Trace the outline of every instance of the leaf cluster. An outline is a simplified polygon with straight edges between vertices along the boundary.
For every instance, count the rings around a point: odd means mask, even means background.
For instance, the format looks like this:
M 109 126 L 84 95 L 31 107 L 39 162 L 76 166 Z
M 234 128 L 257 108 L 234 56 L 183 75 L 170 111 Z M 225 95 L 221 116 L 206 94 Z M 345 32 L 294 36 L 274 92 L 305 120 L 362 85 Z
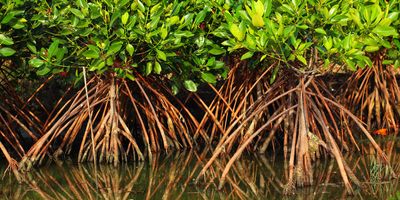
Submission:
M 26 49 L 30 54 L 22 56 L 27 59 L 27 63 L 36 70 L 37 75 L 44 76 L 50 74 L 54 74 L 70 72 L 76 76 L 78 81 L 82 76 L 82 67 L 86 67 L 88 71 L 100 74 L 113 73 L 122 78 L 135 79 L 135 73 L 140 73 L 146 76 L 151 74 L 160 75 L 170 80 L 174 93 L 183 87 L 190 91 L 196 91 L 198 84 L 202 82 L 215 83 L 219 77 L 227 75 L 227 69 L 219 59 L 226 51 L 212 33 L 219 26 L 221 14 L 214 9 L 216 2 L 201 0 L 172 1 L 164 0 L 80 0 L 70 1 L 62 0 L 48 1 L 29 0 L 20 2 L 26 9 L 17 11 L 11 8 L 15 1 L 5 1 L 0 8 L 6 10 L 2 21 L 12 21 L 19 14 L 23 20 L 19 20 L 18 25 L 22 21 L 26 24 L 27 30 L 19 35 L 0 34 L 1 49 L 0 54 L 4 56 L 10 56 L 14 54 L 16 49 Z M 11 47 L 2 47 L 13 44 L 14 37 L 24 44 Z M 15 25 L 7 28 L 10 32 L 20 27 Z
M 344 66 L 351 71 L 371 65 L 376 58 L 382 59 L 383 64 L 399 67 L 400 44 L 398 31 L 400 27 L 400 4 L 398 0 L 391 1 L 375 0 L 355 0 L 351 1 L 333 0 L 219 0 L 212 1 L 206 0 L 76 0 L 72 1 L 60 0 L 49 1 L 29 0 L 0 0 L 1 7 L 0 22 L 0 57 L 13 57 L 21 60 L 35 70 L 37 75 L 44 76 L 50 74 L 67 73 L 74 74 L 78 81 L 82 76 L 82 66 L 97 74 L 113 73 L 122 78 L 135 79 L 135 72 L 144 75 L 158 75 L 169 81 L 175 94 L 182 88 L 195 92 L 201 82 L 215 83 L 227 76 L 228 69 L 222 61 L 225 55 L 241 54 L 241 60 L 250 59 L 256 68 L 260 62 L 264 67 L 274 63 L 279 63 L 273 73 L 272 80 L 282 67 L 294 68 L 298 71 L 325 71 L 335 66 Z
M 280 0 L 276 1 L 268 0 L 243 0 L 241 1 L 226 1 L 224 16 L 227 22 L 221 25 L 231 34 L 223 43 L 228 48 L 229 52 L 244 51 L 240 59 L 257 59 L 268 63 L 279 62 L 279 67 L 285 66 L 304 71 L 327 68 L 335 65 L 346 66 L 348 70 L 354 71 L 359 67 L 371 66 L 374 58 L 381 52 L 385 52 L 383 64 L 392 64 L 397 68 L 400 64 L 398 59 L 399 45 L 398 35 L 399 25 L 399 1 L 362 0 L 354 1 L 330 0 Z

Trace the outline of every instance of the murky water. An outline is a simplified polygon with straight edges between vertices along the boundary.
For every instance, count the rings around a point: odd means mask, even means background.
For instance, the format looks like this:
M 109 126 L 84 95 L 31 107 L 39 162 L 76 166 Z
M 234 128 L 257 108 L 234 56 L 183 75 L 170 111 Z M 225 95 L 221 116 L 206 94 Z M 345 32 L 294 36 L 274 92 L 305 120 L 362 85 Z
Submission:
M 49 164 L 38 168 L 27 174 L 25 183 L 19 185 L 11 175 L 5 175 L 0 183 L 0 199 L 386 199 L 400 190 L 399 179 L 385 180 L 374 179 L 374 163 L 376 156 L 362 156 L 353 153 L 345 156 L 349 165 L 363 184 L 365 188 L 361 191 L 355 187 L 356 196 L 346 196 L 340 175 L 335 160 L 331 159 L 322 159 L 315 163 L 314 177 L 315 185 L 297 190 L 294 196 L 281 196 L 282 187 L 287 181 L 286 165 L 281 156 L 267 155 L 243 155 L 234 166 L 228 175 L 226 183 L 222 190 L 217 190 L 223 166 L 228 162 L 228 158 L 222 158 L 216 161 L 207 173 L 206 177 L 198 184 L 193 183 L 209 152 L 199 153 L 193 152 L 174 152 L 169 155 L 160 155 L 153 158 L 153 162 L 129 163 L 116 167 L 108 165 L 99 165 L 95 168 L 93 164 L 78 164 L 67 161 Z M 400 146 L 397 141 L 397 148 L 394 142 L 385 147 L 395 172 L 400 175 Z M 368 148 L 363 148 L 366 153 Z M 3 165 L 0 170 L 5 170 Z

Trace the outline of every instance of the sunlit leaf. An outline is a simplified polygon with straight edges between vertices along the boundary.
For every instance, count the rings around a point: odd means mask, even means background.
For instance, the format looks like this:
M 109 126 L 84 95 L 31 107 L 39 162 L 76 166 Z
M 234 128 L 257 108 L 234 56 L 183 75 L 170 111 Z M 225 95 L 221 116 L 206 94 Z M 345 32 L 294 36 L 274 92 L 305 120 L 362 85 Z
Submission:
M 225 49 L 219 48 L 213 47 L 215 48 L 213 48 L 210 50 L 208 52 L 213 55 L 220 55 L 226 52 Z
M 144 75 L 147 76 L 150 74 L 151 74 L 152 70 L 153 70 L 153 66 L 152 62 L 147 62 L 146 65 L 145 71 Z
M 238 28 L 240 27 L 235 24 L 231 24 L 229 29 L 233 36 L 239 41 L 243 41 L 245 37 L 245 33 Z
M 167 57 L 165 53 L 164 52 L 157 49 L 156 51 L 157 53 L 157 58 L 159 58 L 161 60 L 166 61 L 167 59 Z
M 74 8 L 71 8 L 70 10 L 74 15 L 80 19 L 84 19 L 85 17 L 83 13 L 79 10 Z
M 115 41 L 117 42 L 113 42 L 110 46 L 106 54 L 108 55 L 112 55 L 118 52 L 122 48 L 123 42 L 121 41 Z
M 255 15 L 261 16 L 262 17 L 264 13 L 264 6 L 262 1 L 261 0 L 257 0 L 259 1 L 255 2 Z
M 252 24 L 256 27 L 264 27 L 264 23 L 265 24 L 263 19 L 262 16 L 263 15 L 260 15 L 256 14 L 252 16 Z
M 129 18 L 129 14 L 130 13 L 126 12 L 121 16 L 121 21 L 123 25 L 127 24 Z
M 132 44 L 127 44 L 126 49 L 128 52 L 130 56 L 132 56 L 134 52 L 134 48 Z
M 11 56 L 17 52 L 13 49 L 8 47 L 2 47 L 4 48 L 0 48 L 0 56 L 6 57 Z
M 162 70 L 161 66 L 159 62 L 155 61 L 154 67 L 154 71 L 156 74 L 160 74 Z
M 216 77 L 214 74 L 206 72 L 205 72 L 201 73 L 201 75 L 202 79 L 208 83 L 216 84 L 215 83 L 217 82 Z
M 325 35 L 327 34 L 326 31 L 322 28 L 317 28 L 316 27 L 315 32 Z
M 373 29 L 372 32 L 377 34 L 381 36 L 397 36 L 398 34 L 395 28 L 394 28 L 390 26 L 383 26 L 379 25 Z
M 87 58 L 98 58 L 99 56 L 99 52 L 95 52 L 97 51 L 91 49 L 87 50 L 81 54 Z
M 36 68 L 37 68 L 43 65 L 44 63 L 44 61 L 38 58 L 33 58 L 35 59 L 31 59 L 29 62 L 30 65 Z
M 254 53 L 255 52 L 250 52 L 250 51 L 246 53 L 241 56 L 241 60 L 244 60 L 252 57 Z
M 13 38 L 8 37 L 3 34 L 0 34 L 0 45 L 8 45 L 6 46 L 14 44 L 14 43 L 12 39 Z
M 195 83 L 191 80 L 185 80 L 184 82 L 184 86 L 188 91 L 192 92 L 196 92 L 197 90 L 197 84 Z
M 298 55 L 295 57 L 305 65 L 307 65 L 307 63 L 306 59 L 302 56 L 300 55 Z
M 379 50 L 379 46 L 366 46 L 364 50 L 367 52 L 374 52 Z
M 201 22 L 203 22 L 206 16 L 207 12 L 207 10 L 205 9 L 201 11 L 196 15 L 196 17 L 194 21 L 194 26 L 198 26 Z

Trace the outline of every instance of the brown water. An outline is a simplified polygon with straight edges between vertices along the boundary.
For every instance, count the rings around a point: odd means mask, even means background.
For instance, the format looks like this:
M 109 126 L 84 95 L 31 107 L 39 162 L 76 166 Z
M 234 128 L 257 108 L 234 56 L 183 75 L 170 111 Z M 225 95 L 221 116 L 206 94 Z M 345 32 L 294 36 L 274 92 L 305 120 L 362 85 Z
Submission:
M 385 180 L 378 180 L 373 178 L 376 156 L 360 156 L 360 154 L 350 154 L 345 156 L 349 165 L 366 188 L 362 190 L 355 188 L 355 196 L 346 196 L 335 160 L 331 159 L 324 159 L 317 161 L 314 165 L 314 177 L 315 185 L 297 190 L 294 196 L 285 196 L 281 195 L 282 185 L 287 182 L 286 166 L 281 156 L 267 155 L 243 155 L 235 164 L 228 176 L 225 186 L 222 190 L 217 190 L 223 166 L 228 162 L 228 158 L 221 158 L 217 160 L 207 173 L 206 178 L 207 182 L 203 180 L 199 183 L 194 185 L 194 179 L 203 165 L 209 152 L 199 153 L 193 152 L 174 152 L 169 155 L 161 155 L 154 157 L 152 162 L 129 163 L 116 167 L 108 165 L 98 165 L 95 169 L 93 164 L 75 164 L 69 161 L 54 163 L 42 166 L 27 174 L 25 183 L 19 185 L 11 175 L 6 174 L 0 182 L 0 199 L 333 199 L 385 199 L 396 194 L 400 189 L 399 179 Z M 389 157 L 394 171 L 400 175 L 400 148 L 397 141 L 397 146 L 393 143 L 387 147 Z M 4 166 L 0 170 L 4 171 Z

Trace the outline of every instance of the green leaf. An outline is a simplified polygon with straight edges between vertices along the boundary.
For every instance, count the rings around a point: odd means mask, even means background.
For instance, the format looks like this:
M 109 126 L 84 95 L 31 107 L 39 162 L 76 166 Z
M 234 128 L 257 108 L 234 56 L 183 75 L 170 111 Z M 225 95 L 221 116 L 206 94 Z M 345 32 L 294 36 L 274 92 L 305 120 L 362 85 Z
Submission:
M 167 58 L 165 53 L 164 52 L 157 49 L 156 50 L 157 54 L 157 58 L 159 58 L 161 60 L 166 61 Z
M 173 95 L 177 95 L 179 91 L 179 89 L 177 85 L 173 84 L 171 88 L 171 90 L 173 94 Z
M 259 1 L 255 2 L 255 15 L 263 16 L 264 12 L 264 6 L 262 1 L 258 0 Z
M 14 24 L 13 23 L 12 28 L 17 29 L 21 29 L 25 27 L 25 24 L 20 22 L 18 22 Z
M 171 17 L 166 20 L 167 22 L 167 26 L 171 26 L 174 25 L 179 22 L 179 17 L 177 16 L 173 16 Z
M 224 68 L 225 64 L 224 62 L 220 61 L 216 61 L 215 63 L 215 67 L 214 65 L 213 69 L 219 69 Z
M 43 65 L 44 63 L 44 61 L 38 58 L 33 58 L 35 59 L 31 59 L 29 62 L 30 65 L 36 68 L 37 68 Z
M 67 52 L 67 48 L 62 48 L 58 50 L 56 55 L 56 59 L 58 63 L 60 63 L 64 57 L 65 53 Z
M 327 68 L 329 66 L 330 62 L 330 60 L 329 59 L 325 59 L 324 62 L 324 67 Z
M 70 10 L 74 15 L 80 19 L 84 19 L 85 17 L 83 13 L 79 10 L 74 8 L 71 8 Z
M 148 30 L 152 30 L 156 28 L 160 20 L 160 17 L 158 16 L 153 18 L 152 19 L 146 26 L 150 29 Z
M 79 7 L 84 8 L 88 6 L 87 2 L 85 1 L 87 0 L 77 0 L 76 3 L 77 3 Z
M 154 67 L 154 71 L 156 74 L 160 74 L 162 70 L 161 66 L 159 62 L 155 61 Z
M 121 41 L 115 41 L 117 42 L 113 42 L 108 49 L 107 53 L 106 54 L 107 56 L 115 54 L 120 51 L 121 47 L 122 49 L 123 42 Z
M 252 52 L 250 51 L 246 53 L 241 56 L 241 60 L 244 60 L 252 57 L 254 53 L 255 52 Z
M 99 52 L 92 49 L 89 49 L 82 53 L 83 57 L 84 55 L 87 59 L 92 58 L 99 58 Z
M 210 67 L 215 65 L 216 61 L 215 57 L 212 57 L 208 59 L 206 65 L 207 66 L 209 66 Z
M 131 74 L 130 73 L 126 73 L 125 76 L 127 78 L 131 80 L 131 81 L 135 81 L 135 77 Z
M 164 27 L 163 26 L 160 30 L 160 35 L 162 39 L 165 39 L 167 37 L 168 33 L 167 29 Z
M 191 80 L 185 80 L 184 82 L 184 86 L 188 91 L 192 92 L 196 92 L 197 90 L 197 84 L 195 83 Z
M 150 9 L 150 17 L 152 17 L 157 14 L 160 9 L 161 7 L 162 9 L 161 3 L 159 3 L 155 5 Z
M 105 61 L 101 60 L 97 60 L 97 61 L 93 63 L 93 64 L 89 66 L 89 71 L 92 71 L 101 70 L 105 67 L 106 63 Z
M 8 37 L 3 34 L 0 34 L 0 45 L 8 45 L 6 46 L 14 44 L 14 43 L 12 39 L 13 38 Z
M 331 37 L 328 37 L 328 38 L 324 36 L 323 42 L 324 46 L 328 51 L 332 48 L 333 44 L 333 41 Z
M 36 72 L 37 75 L 42 76 L 46 75 L 52 70 L 50 68 L 46 67 L 45 67 L 41 69 Z
M 347 66 L 351 71 L 355 71 L 357 69 L 354 62 L 349 59 L 345 59 L 345 61 L 347 65 Z
M 53 41 L 48 50 L 48 58 L 50 58 L 57 53 L 58 50 L 59 40 L 57 40 L 57 39 Z
M 134 52 L 134 48 L 133 45 L 129 44 L 127 44 L 126 49 L 128 52 L 130 56 L 132 56 Z
M 175 33 L 174 31 L 174 36 L 177 37 L 191 37 L 195 35 L 191 32 L 189 31 L 176 31 Z
M 374 52 L 379 50 L 379 46 L 366 46 L 365 49 L 366 52 Z
M 122 15 L 121 20 L 121 21 L 123 25 L 127 24 L 129 18 L 129 14 L 130 13 L 126 12 Z
M 6 24 L 12 20 L 14 18 L 15 14 L 14 12 L 11 12 L 7 13 L 7 15 L 5 17 L 4 16 L 1 22 L 1 24 Z
M 256 27 L 260 27 L 258 28 L 264 27 L 264 23 L 265 24 L 263 19 L 261 15 L 256 14 L 252 16 L 252 24 Z
M 307 63 L 306 59 L 302 56 L 300 55 L 298 55 L 295 57 L 305 65 L 307 65 Z
M 37 50 L 34 44 L 29 42 L 28 41 L 27 46 L 28 48 L 31 52 L 36 54 L 37 52 Z
M 342 42 L 343 46 L 343 47 L 345 50 L 349 50 L 351 47 L 352 37 L 353 39 L 352 35 L 349 35 L 345 37 Z
M 276 79 L 277 75 L 279 71 L 279 66 L 278 66 L 274 68 L 272 75 L 270 79 L 270 84 L 274 83 Z
M 325 35 L 327 34 L 325 30 L 322 28 L 318 28 L 314 30 L 316 31 L 315 32 Z
M 203 20 L 204 22 L 205 16 L 206 18 L 207 10 L 205 9 L 201 11 L 196 15 L 196 17 L 194 21 L 194 25 L 195 27 L 199 25 Z
M 397 69 L 400 67 L 400 61 L 398 60 L 397 59 L 394 63 L 394 68 Z
M 363 62 L 370 67 L 372 66 L 372 62 L 370 58 L 366 56 L 361 56 L 360 60 L 361 58 Z
M 394 28 L 390 26 L 383 26 L 379 25 L 373 29 L 372 32 L 377 34 L 381 36 L 397 36 L 398 34 L 395 28 Z
M 304 24 L 302 25 L 296 25 L 297 28 L 305 30 L 306 29 L 308 29 L 308 26 Z
M 263 55 L 260 59 L 260 61 L 263 61 L 267 56 L 268 55 Z
M 242 31 L 238 28 L 240 27 L 235 24 L 231 24 L 229 28 L 230 31 L 235 38 L 239 41 L 243 41 L 245 37 L 245 35 L 244 31 Z
M 389 19 L 393 22 L 397 20 L 399 16 L 400 12 L 391 12 L 390 14 L 389 12 L 388 19 Z
M 393 41 L 398 49 L 400 49 L 400 41 L 398 39 L 394 39 Z
M 226 52 L 224 49 L 220 48 L 213 47 L 215 48 L 213 48 L 207 52 L 213 55 L 220 55 Z
M 216 77 L 216 76 L 211 73 L 203 72 L 205 73 L 201 73 L 201 75 L 202 79 L 208 83 L 215 84 L 217 82 Z
M 138 3 L 138 7 L 141 12 L 145 12 L 146 9 L 145 8 L 144 4 L 139 0 L 136 2 Z
M 390 65 L 394 63 L 393 60 L 383 60 L 382 64 L 385 65 Z
M 0 48 L 0 56 L 7 57 L 12 55 L 15 54 L 16 51 L 14 49 L 7 47 L 2 47 L 4 48 Z
M 145 70 L 145 74 L 143 75 L 148 76 L 150 73 L 151 75 L 151 73 L 153 69 L 153 64 L 151 62 L 147 62 Z

